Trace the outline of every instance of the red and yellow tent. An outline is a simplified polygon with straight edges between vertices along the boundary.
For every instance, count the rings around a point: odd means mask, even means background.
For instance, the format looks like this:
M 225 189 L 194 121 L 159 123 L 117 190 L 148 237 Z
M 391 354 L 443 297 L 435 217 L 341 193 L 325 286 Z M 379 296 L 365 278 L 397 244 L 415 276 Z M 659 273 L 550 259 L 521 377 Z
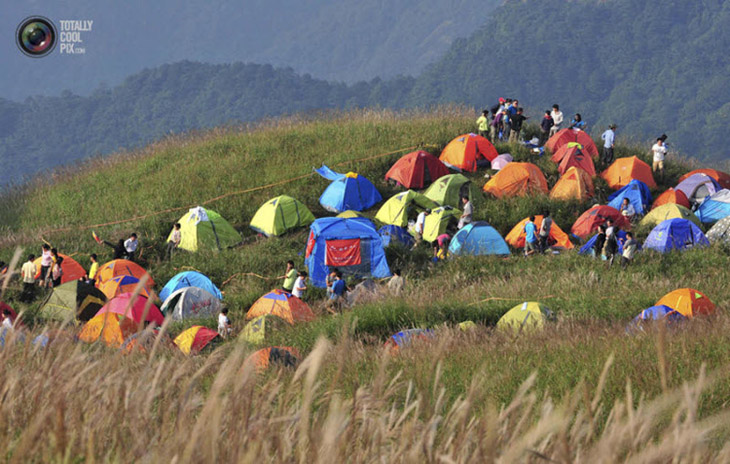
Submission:
M 219 334 L 213 330 L 203 326 L 195 325 L 179 334 L 174 340 L 175 345 L 186 355 L 200 351 L 211 343 Z
M 246 319 L 250 320 L 263 315 L 270 314 L 279 317 L 292 324 L 296 322 L 305 322 L 313 320 L 316 316 L 305 302 L 289 293 L 282 290 L 276 289 L 266 294 L 257 300 L 251 307 L 246 315 Z
M 114 277 L 127 275 L 142 280 L 146 274 L 148 277 L 145 286 L 150 291 L 154 285 L 154 281 L 142 267 L 131 261 L 123 259 L 118 259 L 106 263 L 99 268 L 98 275 L 98 281 L 102 283 L 111 279 Z
M 604 205 L 595 205 L 580 216 L 571 228 L 571 233 L 583 239 L 585 239 L 591 235 L 597 230 L 599 226 L 605 224 L 607 220 L 611 219 L 616 227 L 623 229 L 629 229 L 631 226 L 630 222 L 616 209 L 610 206 Z
M 63 273 L 61 280 L 62 284 L 80 279 L 86 275 L 86 272 L 82 266 L 70 256 L 59 253 L 59 257 L 64 258 L 61 266 Z M 36 265 L 37 269 L 36 279 L 40 278 L 41 264 L 42 257 L 40 257 L 35 259 L 34 264 Z
M 699 315 L 708 315 L 714 312 L 716 306 L 706 295 L 699 291 L 691 288 L 682 288 L 673 291 L 662 297 L 655 305 L 665 305 L 687 317 L 691 317 Z

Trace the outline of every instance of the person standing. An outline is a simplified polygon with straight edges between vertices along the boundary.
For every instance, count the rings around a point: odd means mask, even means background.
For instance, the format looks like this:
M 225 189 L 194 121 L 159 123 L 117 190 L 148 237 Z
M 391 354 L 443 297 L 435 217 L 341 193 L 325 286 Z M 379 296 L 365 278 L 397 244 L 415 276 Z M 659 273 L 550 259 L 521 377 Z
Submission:
M 230 334 L 232 330 L 232 325 L 230 320 L 227 315 L 229 310 L 225 307 L 221 309 L 221 310 L 218 316 L 218 333 L 222 338 L 226 339 Z
M 554 123 L 552 119 L 550 110 L 546 110 L 543 118 L 540 124 L 540 138 L 539 145 L 543 147 L 548 139 L 552 127 L 553 127 Z
M 508 142 L 511 131 L 511 116 L 510 111 L 511 107 L 510 105 L 502 111 L 502 133 L 501 140 Z M 511 105 L 511 101 L 510 104 Z
M 41 264 L 39 285 L 42 287 L 46 286 L 47 282 L 51 269 L 53 265 L 53 259 L 50 245 L 44 243 L 42 246 Z
M 603 153 L 603 158 L 602 160 L 604 165 L 607 166 L 613 163 L 614 159 L 614 153 L 615 131 L 617 126 L 615 124 L 611 124 L 607 130 L 600 136 L 604 142 Z
M 86 278 L 87 283 L 93 284 L 96 282 L 98 273 L 99 265 L 97 256 L 94 252 L 90 256 L 91 265 L 88 273 L 87 274 Z
M 462 229 L 466 225 L 471 223 L 473 219 L 473 206 L 468 197 L 462 197 L 463 212 L 461 216 L 457 225 L 458 229 Z
M 425 229 L 425 224 L 426 218 L 431 212 L 430 208 L 425 210 L 418 214 L 415 225 L 416 241 L 413 247 L 414 248 L 423 240 L 423 236 Z
M 618 251 L 618 243 L 615 230 L 612 226 L 606 229 L 606 236 L 605 243 L 603 249 L 603 255 L 607 261 L 608 268 L 612 266 L 615 256 Z
M 520 141 L 520 135 L 524 120 L 529 119 L 523 115 L 523 108 L 519 107 L 516 112 L 511 118 L 511 129 L 509 143 L 516 143 Z
M 173 228 L 173 230 L 170 239 L 167 244 L 166 255 L 168 260 L 172 259 L 173 253 L 177 249 L 181 242 L 181 223 L 176 223 Z
M 536 217 L 531 215 L 524 227 L 525 237 L 525 256 L 529 256 L 533 254 L 537 251 L 538 247 L 538 243 L 536 226 L 534 222 Z
M 136 256 L 136 252 L 138 248 L 139 241 L 136 233 L 132 233 L 128 239 L 124 242 L 124 246 L 126 255 L 126 259 L 131 260 L 129 261 L 134 261 Z
M 664 146 L 664 141 L 661 137 L 656 139 L 656 143 L 652 147 L 651 151 L 653 154 L 653 158 L 652 171 L 659 174 L 659 178 L 662 179 L 664 171 L 664 162 L 667 151 L 665 144 Z
M 638 242 L 635 240 L 632 232 L 626 232 L 626 242 L 624 243 L 622 256 L 621 260 L 621 264 L 622 268 L 626 268 L 633 260 L 633 259 L 638 247 Z
M 561 126 L 564 120 L 563 114 L 560 110 L 558 104 L 554 104 L 552 108 L 551 117 L 553 121 L 553 125 L 550 130 L 550 135 L 551 137 L 561 129 Z
M 553 225 L 553 220 L 550 215 L 550 211 L 546 211 L 542 222 L 539 231 L 539 249 L 540 253 L 544 253 L 548 247 L 548 243 L 552 225 Z
M 61 285 L 63 275 L 63 271 L 62 266 L 63 258 L 59 256 L 53 265 L 51 272 L 51 278 L 52 288 L 56 288 Z
M 489 122 L 488 118 L 489 110 L 483 110 L 482 114 L 476 121 L 477 126 L 479 135 L 486 138 L 489 138 Z
M 297 271 L 292 260 L 288 260 L 286 270 L 284 275 L 279 277 L 285 279 L 282 287 L 284 291 L 291 293 L 293 289 L 295 282 L 297 278 Z
M 306 271 L 300 271 L 294 285 L 292 292 L 293 296 L 302 299 L 306 290 L 307 290 L 306 281 L 308 274 Z
M 606 229 L 605 225 L 599 225 L 598 231 L 595 242 L 594 242 L 592 250 L 592 257 L 596 258 L 602 255 L 602 251 L 605 244 L 606 238 Z
M 28 257 L 28 261 L 24 263 L 21 269 L 21 273 L 23 282 L 23 290 L 20 299 L 21 302 L 29 303 L 33 301 L 35 294 L 34 296 L 35 277 L 38 271 L 37 267 L 34 262 L 35 257 L 32 253 Z
M 490 134 L 492 143 L 496 143 L 498 139 L 500 133 L 500 129 L 502 122 L 503 114 L 502 109 L 495 114 L 490 124 Z

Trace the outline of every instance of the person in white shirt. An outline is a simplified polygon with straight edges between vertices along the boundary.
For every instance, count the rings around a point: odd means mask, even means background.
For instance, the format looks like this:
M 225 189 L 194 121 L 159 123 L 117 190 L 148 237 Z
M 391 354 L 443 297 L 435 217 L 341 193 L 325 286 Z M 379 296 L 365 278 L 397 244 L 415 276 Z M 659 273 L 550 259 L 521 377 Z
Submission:
M 621 214 L 625 217 L 632 223 L 636 215 L 636 210 L 630 202 L 628 198 L 624 198 L 620 210 Z
M 460 218 L 458 224 L 458 229 L 462 229 L 466 225 L 472 223 L 473 213 L 473 206 L 468 197 L 464 196 L 462 199 L 463 209 L 463 213 Z
M 551 115 L 553 121 L 553 125 L 550 130 L 550 135 L 551 137 L 561 129 L 561 125 L 564 119 L 563 113 L 560 110 L 558 104 L 554 104 L 552 108 Z
M 416 238 L 417 239 L 414 248 L 422 241 L 425 228 L 425 221 L 427 216 L 431 213 L 431 209 L 426 209 L 420 213 L 417 217 L 415 226 Z
M 8 329 L 13 330 L 13 323 L 12 318 L 11 320 L 12 315 L 8 309 L 4 309 L 2 315 L 3 315 L 2 324 L 2 328 L 4 329 Z
M 219 335 L 223 338 L 227 338 L 231 332 L 232 328 L 231 327 L 231 322 L 227 316 L 228 312 L 228 308 L 223 308 L 219 314 L 218 319 L 218 331 Z
M 663 178 L 664 166 L 664 162 L 667 151 L 666 147 L 662 138 L 658 138 L 656 142 L 652 147 L 653 159 L 652 171 L 655 173 L 659 172 L 659 176 Z
M 132 233 L 128 239 L 124 242 L 124 246 L 126 253 L 126 259 L 133 261 L 135 257 L 139 242 L 136 233 Z
M 296 297 L 302 299 L 305 291 L 307 290 L 306 281 L 308 274 L 306 271 L 300 271 L 296 280 L 293 287 L 292 294 Z
M 173 254 L 175 250 L 180 245 L 182 236 L 181 235 L 181 223 L 176 223 L 171 234 L 170 240 L 168 241 L 167 246 L 166 253 L 167 259 L 172 259 Z
M 32 302 L 34 297 L 34 293 L 35 277 L 38 271 L 37 267 L 34 262 L 35 258 L 34 254 L 29 254 L 27 262 L 23 264 L 21 271 L 23 286 L 23 290 L 19 300 L 26 303 Z

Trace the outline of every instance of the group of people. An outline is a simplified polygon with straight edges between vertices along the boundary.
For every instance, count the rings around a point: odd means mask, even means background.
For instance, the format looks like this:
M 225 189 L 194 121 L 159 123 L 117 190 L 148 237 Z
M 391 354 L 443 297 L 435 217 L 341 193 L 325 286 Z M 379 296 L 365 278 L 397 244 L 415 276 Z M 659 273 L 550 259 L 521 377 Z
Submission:
M 619 253 L 619 242 L 622 242 L 623 249 L 621 253 L 621 266 L 624 268 L 629 265 L 634 258 L 635 254 L 638 249 L 638 242 L 634 237 L 633 232 L 625 232 L 625 238 L 619 238 L 619 231 L 610 218 L 605 225 L 600 225 L 597 236 L 592 249 L 592 256 L 596 257 L 600 256 L 603 260 L 607 261 L 608 267 L 611 267 L 615 259 Z
M 26 261 L 21 268 L 21 276 L 23 287 L 19 300 L 23 302 L 30 303 L 35 299 L 36 287 L 53 288 L 57 287 L 61 285 L 64 274 L 63 266 L 64 258 L 60 256 L 58 250 L 47 244 L 43 244 L 41 248 L 40 267 L 36 264 L 36 256 L 33 254 L 29 254 Z M 88 272 L 81 278 L 88 283 L 95 283 L 98 276 L 99 265 L 97 255 L 93 252 L 89 257 L 91 265 Z
M 126 240 L 121 239 L 115 244 L 95 237 L 98 243 L 106 245 L 113 249 L 113 259 L 125 259 L 133 261 L 138 257 L 137 250 L 138 252 L 139 242 L 138 237 L 136 233 L 131 233 Z
M 520 107 L 518 99 L 504 98 L 499 98 L 498 103 L 488 110 L 484 110 L 476 122 L 479 134 L 493 142 L 500 141 L 519 142 L 519 138 L 524 122 L 529 118 L 524 115 L 524 109 Z
M 539 227 L 535 223 L 535 216 L 530 216 L 524 227 L 525 237 L 525 243 L 524 252 L 525 256 L 530 256 L 539 253 L 545 253 L 549 247 L 549 240 L 552 227 L 553 221 L 549 211 L 545 211 L 543 215 L 543 219 Z
M 456 230 L 452 230 L 447 229 L 446 233 L 439 235 L 434 243 L 434 261 L 445 259 L 448 254 L 448 247 L 452 234 L 473 222 L 474 208 L 473 203 L 467 195 L 462 195 L 460 199 L 462 207 L 462 212 L 456 225 Z M 416 236 L 416 242 L 414 248 L 422 241 L 425 230 L 426 218 L 433 212 L 429 209 L 425 209 L 418 214 L 413 230 Z

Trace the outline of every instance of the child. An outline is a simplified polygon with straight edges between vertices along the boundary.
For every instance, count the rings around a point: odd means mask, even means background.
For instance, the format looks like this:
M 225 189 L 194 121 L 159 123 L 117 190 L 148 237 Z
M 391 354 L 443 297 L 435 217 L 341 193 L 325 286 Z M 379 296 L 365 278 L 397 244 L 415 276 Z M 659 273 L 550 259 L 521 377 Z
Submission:
M 139 242 L 138 238 L 136 233 L 132 233 L 128 239 L 124 242 L 124 246 L 126 254 L 126 259 L 131 260 L 129 261 L 134 261 Z
M 176 223 L 172 232 L 171 237 L 167 244 L 167 249 L 166 251 L 167 259 L 171 259 L 173 255 L 174 250 L 178 248 L 178 247 L 181 242 L 181 223 Z
M 307 290 L 306 281 L 308 274 L 306 271 L 300 271 L 298 274 L 298 278 L 296 279 L 292 293 L 296 297 L 302 299 L 305 291 Z
M 232 325 L 230 320 L 227 316 L 228 312 L 228 309 L 224 307 L 219 314 L 218 319 L 218 332 L 221 337 L 225 339 L 229 336 L 232 330 Z

